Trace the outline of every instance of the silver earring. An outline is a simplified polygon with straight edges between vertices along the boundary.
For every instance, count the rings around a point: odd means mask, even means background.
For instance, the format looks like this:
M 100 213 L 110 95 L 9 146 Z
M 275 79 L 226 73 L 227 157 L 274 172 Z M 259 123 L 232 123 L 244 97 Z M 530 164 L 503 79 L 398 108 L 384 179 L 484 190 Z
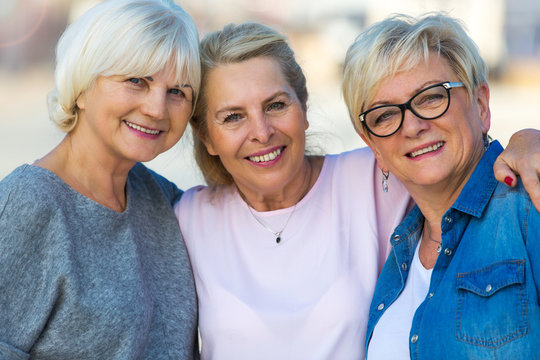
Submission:
M 382 177 L 382 188 L 384 193 L 387 193 L 388 191 L 388 183 L 387 181 L 389 177 L 389 170 L 385 171 L 381 169 Z
M 484 148 L 486 151 L 488 147 L 489 147 L 490 143 L 492 140 L 492 139 L 488 134 L 484 134 L 483 136 Z

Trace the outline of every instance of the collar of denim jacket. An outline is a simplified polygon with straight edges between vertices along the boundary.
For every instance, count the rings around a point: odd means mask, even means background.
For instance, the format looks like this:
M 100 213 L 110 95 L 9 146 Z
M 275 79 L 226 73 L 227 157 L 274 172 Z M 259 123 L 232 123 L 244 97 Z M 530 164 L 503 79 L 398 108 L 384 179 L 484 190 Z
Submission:
M 464 187 L 461 192 L 458 198 L 452 206 L 452 208 L 470 215 L 479 218 L 487 205 L 498 183 L 494 175 L 493 166 L 496 159 L 503 150 L 501 144 L 495 139 L 489 146 Z

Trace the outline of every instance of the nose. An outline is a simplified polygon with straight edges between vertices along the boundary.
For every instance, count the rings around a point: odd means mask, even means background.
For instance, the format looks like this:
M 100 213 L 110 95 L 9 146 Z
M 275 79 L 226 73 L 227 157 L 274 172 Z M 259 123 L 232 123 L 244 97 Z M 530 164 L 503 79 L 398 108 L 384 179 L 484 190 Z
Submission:
M 264 113 L 260 113 L 250 118 L 250 138 L 252 141 L 256 141 L 260 143 L 267 143 L 275 132 L 275 129 L 272 124 L 271 119 L 264 115 Z
M 413 113 L 410 109 L 406 109 L 403 115 L 404 117 L 402 126 L 401 131 L 404 136 L 411 137 L 416 137 L 428 129 L 429 129 L 431 120 L 425 120 L 420 118 Z
M 146 116 L 150 117 L 156 120 L 160 120 L 165 118 L 167 113 L 167 108 L 166 104 L 167 98 L 165 93 L 156 89 L 146 93 L 140 107 L 141 113 Z

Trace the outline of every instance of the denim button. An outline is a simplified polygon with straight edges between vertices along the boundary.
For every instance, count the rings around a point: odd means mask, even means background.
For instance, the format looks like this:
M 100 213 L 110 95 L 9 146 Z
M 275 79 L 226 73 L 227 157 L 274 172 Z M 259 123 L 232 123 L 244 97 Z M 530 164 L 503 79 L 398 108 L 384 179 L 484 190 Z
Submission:
M 393 236 L 393 240 L 396 241 L 400 239 L 401 238 L 399 234 L 398 236 L 397 234 Z
M 445 220 L 445 222 L 449 224 L 452 223 L 452 218 L 450 216 L 446 216 L 444 220 Z
M 452 250 L 450 248 L 446 248 L 444 251 L 444 254 L 448 256 L 450 256 L 452 254 Z
M 377 309 L 380 311 L 382 311 L 384 308 L 384 304 L 382 303 L 378 305 Z
M 416 343 L 418 339 L 418 335 L 414 334 L 416 335 L 414 335 L 411 337 L 411 341 L 412 343 Z
M 485 291 L 488 292 L 490 292 L 492 289 L 492 285 L 490 284 L 489 283 L 486 287 Z
M 405 272 L 407 269 L 407 264 L 406 263 L 402 263 L 402 268 Z
M 432 298 L 434 295 L 434 293 L 432 292 L 428 294 L 428 298 Z

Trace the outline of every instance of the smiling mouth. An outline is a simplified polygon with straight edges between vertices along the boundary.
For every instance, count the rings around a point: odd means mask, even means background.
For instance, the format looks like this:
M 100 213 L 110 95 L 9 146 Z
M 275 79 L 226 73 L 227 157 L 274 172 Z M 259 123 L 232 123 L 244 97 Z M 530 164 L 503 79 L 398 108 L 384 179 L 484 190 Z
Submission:
M 442 141 L 427 147 L 407 154 L 408 157 L 413 158 L 431 152 L 435 151 L 442 147 L 444 144 L 444 142 Z
M 146 128 L 143 127 L 136 124 L 131 123 L 125 120 L 124 119 L 124 123 L 131 128 L 144 133 L 152 135 L 156 135 L 160 133 L 162 131 L 158 130 L 154 130 Z
M 278 157 L 281 153 L 283 148 L 279 148 L 267 154 L 256 156 L 252 156 L 248 157 L 249 160 L 258 163 L 263 162 L 267 162 L 273 160 Z

